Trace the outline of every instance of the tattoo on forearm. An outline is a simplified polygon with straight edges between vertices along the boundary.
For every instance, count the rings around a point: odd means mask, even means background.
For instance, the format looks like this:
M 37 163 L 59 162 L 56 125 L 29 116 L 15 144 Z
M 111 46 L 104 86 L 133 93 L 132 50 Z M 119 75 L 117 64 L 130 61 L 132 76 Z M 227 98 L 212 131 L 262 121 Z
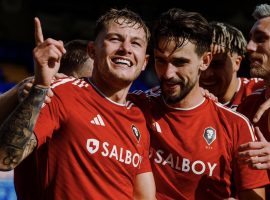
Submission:
M 9 170 L 13 168 L 22 160 L 31 153 L 37 144 L 35 136 L 33 133 L 33 130 L 42 105 L 45 99 L 48 89 L 37 86 L 33 86 L 27 98 L 23 102 L 19 104 L 2 125 L 0 128 L 0 168 L 3 170 Z

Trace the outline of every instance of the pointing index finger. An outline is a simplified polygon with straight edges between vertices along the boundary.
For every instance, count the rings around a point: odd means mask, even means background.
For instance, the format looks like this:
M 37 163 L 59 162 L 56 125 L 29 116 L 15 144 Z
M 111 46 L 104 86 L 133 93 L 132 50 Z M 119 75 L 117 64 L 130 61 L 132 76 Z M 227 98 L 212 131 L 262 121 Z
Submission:
M 44 40 L 42 30 L 41 23 L 39 19 L 40 18 L 35 17 L 34 22 L 35 20 L 35 44 L 38 45 L 43 42 L 44 42 Z

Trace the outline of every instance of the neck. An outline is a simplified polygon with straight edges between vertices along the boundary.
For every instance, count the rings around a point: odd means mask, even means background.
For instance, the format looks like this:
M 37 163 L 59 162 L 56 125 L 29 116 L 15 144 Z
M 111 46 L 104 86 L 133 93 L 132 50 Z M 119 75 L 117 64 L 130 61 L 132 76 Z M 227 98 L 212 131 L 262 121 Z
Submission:
M 120 104 L 124 104 L 126 103 L 126 99 L 129 89 L 131 85 L 131 84 L 125 87 L 120 88 L 118 87 L 113 87 L 112 84 L 108 84 L 107 82 L 101 80 L 94 77 L 93 76 L 90 80 L 99 91 L 103 93 L 103 95 L 112 101 Z
M 225 103 L 230 102 L 233 98 L 239 87 L 240 82 L 238 78 L 236 77 L 238 76 L 234 76 L 232 79 L 230 84 L 226 91 L 226 93 L 222 96 L 224 97 L 219 98 L 219 100 L 221 103 Z

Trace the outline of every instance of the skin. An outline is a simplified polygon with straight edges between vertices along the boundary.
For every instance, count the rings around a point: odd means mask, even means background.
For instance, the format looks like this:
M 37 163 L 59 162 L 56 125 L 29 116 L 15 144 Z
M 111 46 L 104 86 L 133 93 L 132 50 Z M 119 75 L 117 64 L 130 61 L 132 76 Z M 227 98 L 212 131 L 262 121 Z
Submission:
M 266 83 L 266 96 L 268 99 L 258 110 L 253 121 L 256 122 L 260 119 L 261 115 L 269 108 L 270 86 L 270 82 L 269 78 L 270 72 L 270 17 L 266 17 L 259 20 L 254 24 L 250 32 L 250 39 L 248 43 L 247 48 L 249 54 L 250 64 L 251 70 L 250 71 L 251 75 L 255 77 L 259 77 L 264 79 Z M 268 141 L 267 142 L 263 136 L 257 127 L 256 130 L 259 142 L 252 142 L 241 145 L 239 149 L 239 156 L 242 160 L 244 162 L 248 164 L 255 169 L 270 169 L 270 145 Z
M 265 111 L 269 108 L 270 108 L 270 99 L 269 101 L 270 93 L 270 67 L 269 69 L 270 63 L 270 17 L 266 17 L 257 21 L 253 26 L 250 32 L 250 39 L 248 43 L 247 48 L 249 54 L 250 66 L 251 67 L 250 72 L 251 76 L 255 77 L 259 77 L 264 79 L 266 84 L 266 96 L 268 100 L 260 106 L 258 110 L 254 116 L 253 121 L 254 123 L 258 122 L 261 117 Z
M 237 90 L 239 82 L 237 76 L 237 71 L 239 70 L 241 61 L 242 61 L 242 57 L 236 54 L 237 53 L 231 53 L 227 52 L 225 53 L 219 53 L 213 54 L 213 57 L 211 62 L 208 68 L 203 72 L 202 73 L 200 79 L 200 84 L 203 88 L 207 89 L 216 96 L 222 104 L 229 102 L 232 99 L 234 95 Z
M 93 75 L 92 80 L 99 89 L 108 97 L 112 100 L 119 103 L 125 103 L 127 94 L 130 87 L 132 83 L 139 75 L 141 71 L 145 69 L 148 61 L 148 55 L 146 55 L 147 42 L 145 33 L 144 33 L 143 29 L 136 29 L 129 27 L 124 24 L 120 25 L 114 22 L 112 22 L 98 37 L 94 44 L 89 48 L 90 55 L 94 60 L 94 64 Z
M 250 32 L 250 39 L 248 43 L 247 48 L 249 54 L 250 66 L 251 67 L 250 72 L 251 76 L 256 77 L 263 78 L 268 84 L 269 86 L 270 76 L 270 27 L 269 23 L 270 21 L 270 17 L 267 17 L 257 21 L 252 28 Z
M 29 94 L 30 90 L 33 85 L 34 79 L 33 77 L 29 77 L 27 78 L 26 78 L 20 82 L 12 88 L 4 93 L 0 95 L 0 111 L 1 109 L 0 116 L 0 123 L 1 125 L 8 116 L 20 102 L 22 102 L 25 97 Z M 51 98 L 53 95 L 53 94 L 52 90 L 49 89 L 47 93 L 47 95 L 45 99 L 45 103 L 49 103 L 51 102 Z M 67 77 L 62 74 L 59 74 L 60 78 Z
M 88 58 L 79 68 L 79 69 L 72 72 L 70 73 L 72 74 L 66 74 L 72 76 L 76 78 L 86 77 L 90 77 L 92 76 L 93 66 L 93 60 L 90 58 Z
M 159 40 L 158 47 L 154 51 L 155 63 L 155 67 L 158 78 L 161 80 L 161 87 L 163 96 L 167 104 L 168 104 L 172 107 L 185 108 L 190 108 L 195 106 L 201 103 L 204 98 L 200 90 L 199 83 L 199 79 L 201 72 L 206 70 L 209 65 L 211 61 L 211 52 L 206 52 L 201 56 L 197 55 L 194 44 L 187 41 L 183 47 L 175 49 L 175 42 L 169 42 L 167 46 L 166 39 L 164 38 Z M 238 195 L 240 199 L 265 199 L 265 188 L 256 188 L 256 189 L 241 191 Z
M 59 69 L 60 65 L 60 60 L 62 56 L 66 51 L 62 42 L 49 38 L 44 41 L 41 26 L 39 19 L 35 18 L 35 34 L 36 46 L 33 52 L 35 63 L 35 74 L 34 83 L 36 86 L 32 88 L 29 94 L 3 124 L 0 130 L 0 170 L 9 170 L 13 169 L 32 152 L 37 145 L 37 141 L 33 130 L 42 105 L 44 102 L 48 89 L 53 78 Z M 97 87 L 110 99 L 118 103 L 124 103 L 130 86 L 147 64 L 148 56 L 146 53 L 147 44 L 146 35 L 142 28 L 139 29 L 117 24 L 112 22 L 99 34 L 95 44 L 89 46 L 89 51 L 94 59 L 94 68 L 92 80 Z M 146 199 L 155 199 L 155 186 L 152 172 L 148 172 L 137 175 L 134 182 L 134 198 L 143 200 Z M 127 65 L 127 62 L 132 64 Z
M 211 53 L 209 52 L 205 53 L 202 57 L 194 53 L 195 49 L 195 45 L 189 42 L 186 43 L 184 47 L 178 48 L 174 51 L 175 42 L 170 42 L 166 47 L 166 43 L 165 39 L 161 39 L 159 43 L 159 48 L 154 49 L 155 63 L 155 67 L 158 78 L 161 80 L 161 87 L 163 92 L 164 98 L 168 104 L 174 107 L 188 108 L 196 105 L 203 101 L 204 98 L 199 86 L 199 78 L 201 71 L 206 70 L 211 60 Z

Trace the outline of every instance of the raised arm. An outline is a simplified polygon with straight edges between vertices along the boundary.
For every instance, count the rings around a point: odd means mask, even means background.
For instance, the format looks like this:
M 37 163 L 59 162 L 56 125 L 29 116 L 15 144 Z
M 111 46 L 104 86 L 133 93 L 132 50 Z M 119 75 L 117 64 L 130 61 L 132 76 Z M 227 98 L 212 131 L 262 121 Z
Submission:
M 40 22 L 38 18 L 35 18 L 35 36 L 36 46 L 33 52 L 35 63 L 35 78 L 34 85 L 31 89 L 29 95 L 20 103 L 3 123 L 0 128 L 0 170 L 10 170 L 17 166 L 21 161 L 31 153 L 37 144 L 35 136 L 33 132 L 34 127 L 42 105 L 44 103 L 47 92 L 54 75 L 56 74 L 59 68 L 61 56 L 65 51 L 62 41 L 58 41 L 51 39 L 43 40 L 43 36 Z

